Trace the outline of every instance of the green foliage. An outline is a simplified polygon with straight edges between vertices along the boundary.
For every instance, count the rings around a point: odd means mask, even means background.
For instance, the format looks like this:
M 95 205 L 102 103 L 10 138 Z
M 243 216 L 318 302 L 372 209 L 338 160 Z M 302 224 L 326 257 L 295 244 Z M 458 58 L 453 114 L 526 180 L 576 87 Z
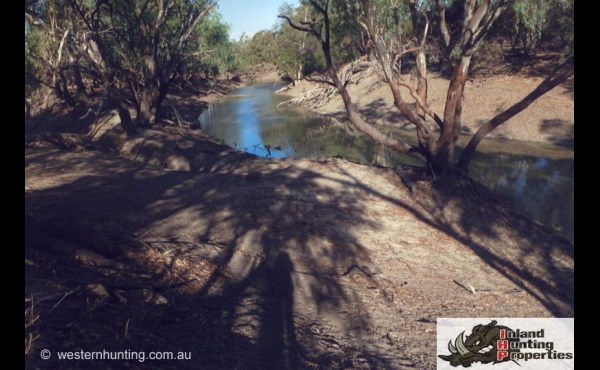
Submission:
M 80 68 L 86 79 L 99 78 L 99 74 L 89 62 L 86 52 L 91 47 L 90 39 L 99 40 L 102 48 L 102 62 L 120 86 L 136 85 L 141 86 L 146 82 L 147 66 L 144 60 L 144 54 L 154 55 L 158 70 L 188 76 L 202 72 L 214 75 L 238 68 L 241 62 L 234 45 L 228 38 L 229 26 L 223 23 L 218 13 L 205 17 L 194 28 L 185 41 L 181 42 L 189 21 L 202 12 L 213 0 L 199 1 L 175 0 L 171 4 L 162 23 L 154 30 L 160 11 L 161 2 L 154 0 L 145 1 L 137 0 L 128 1 L 112 0 L 101 1 L 85 0 L 41 0 L 26 7 L 25 28 L 25 53 L 26 97 L 42 85 L 52 85 L 52 72 L 59 69 L 66 71 L 67 85 L 72 84 L 71 67 L 75 65 Z M 69 36 L 65 39 L 60 66 L 53 65 L 57 58 L 60 42 L 66 30 Z
M 199 24 L 195 33 L 196 41 L 194 44 L 195 51 L 191 52 L 191 56 L 184 67 L 191 74 L 198 71 L 203 71 L 206 76 L 217 77 L 220 73 L 234 71 L 240 67 L 241 63 L 238 52 L 234 43 L 229 40 L 229 25 L 222 23 L 220 13 L 213 13 Z
M 516 15 L 515 17 L 515 23 L 516 33 L 521 36 L 523 46 L 525 53 L 529 53 L 529 51 L 535 48 L 537 42 L 541 37 L 546 24 L 550 2 L 546 0 L 521 0 L 515 2 L 512 8 Z
M 365 31 L 359 23 L 361 19 L 360 6 L 360 2 L 356 0 L 352 1 L 334 0 L 331 5 L 331 12 L 332 50 L 331 49 L 332 56 L 335 60 L 341 62 L 354 60 L 367 53 L 367 36 Z
M 59 45 L 63 35 L 64 28 L 61 24 L 69 25 L 70 14 L 62 5 L 60 0 L 48 0 L 42 3 L 35 2 L 26 8 L 25 27 L 25 94 L 27 98 L 44 83 L 50 86 L 52 79 L 52 71 L 58 67 L 54 65 L 56 62 Z
M 408 5 L 408 1 L 403 1 L 393 0 L 389 1 L 381 0 L 374 0 L 371 2 L 373 17 L 373 21 L 377 26 L 379 33 L 389 50 L 393 50 L 400 51 L 402 48 L 402 44 L 407 42 L 407 39 L 413 31 L 413 25 L 411 19 L 410 10 Z
M 315 71 L 323 70 L 324 66 L 324 59 L 320 49 L 320 45 L 315 38 L 303 32 L 299 32 L 291 27 L 286 20 L 281 20 L 278 27 L 277 34 L 277 45 L 279 52 L 276 62 L 278 69 L 294 79 L 298 79 Z M 288 4 L 284 4 L 279 10 L 279 14 L 288 16 L 295 24 L 299 24 L 304 21 L 311 21 L 315 15 L 312 7 L 304 5 L 294 8 Z
M 503 39 L 508 41 L 513 51 L 520 49 L 526 54 L 535 51 L 539 41 L 543 41 L 547 47 L 568 49 L 574 44 L 574 0 L 516 0 L 504 13 L 496 23 L 490 32 L 490 39 Z
M 104 48 L 102 58 L 120 85 L 125 86 L 132 82 L 143 86 L 147 70 L 143 57 L 149 44 L 148 35 L 144 34 L 142 24 L 153 25 L 159 12 L 160 1 L 80 0 L 41 0 L 27 3 L 25 25 L 25 49 L 26 97 L 44 85 L 52 86 L 53 74 L 60 69 L 70 81 L 66 85 L 72 84 L 71 66 L 78 65 L 86 79 L 97 78 L 84 55 L 92 31 L 101 39 Z M 210 1 L 174 0 L 164 23 L 156 30 L 159 40 L 155 51 L 158 69 L 165 70 L 174 59 L 177 63 L 173 73 L 186 77 L 200 73 L 211 76 L 258 64 L 274 64 L 281 71 L 295 79 L 324 69 L 324 59 L 318 40 L 305 33 L 295 30 L 284 20 L 280 20 L 272 30 L 264 30 L 250 37 L 244 35 L 237 41 L 229 40 L 229 26 L 223 23 L 219 14 L 214 12 L 195 27 L 186 42 L 178 44 L 185 25 L 185 20 L 203 10 Z M 534 51 L 539 42 L 566 50 L 572 50 L 574 46 L 574 0 L 516 0 L 495 23 L 490 32 L 489 50 L 494 50 L 492 40 L 507 40 L 516 48 Z M 329 0 L 329 10 L 331 25 L 331 54 L 337 65 L 354 60 L 373 51 L 364 26 L 361 0 Z M 409 0 L 371 0 L 372 11 L 377 32 L 385 43 L 392 57 L 415 45 L 417 36 L 413 31 Z M 438 59 L 451 58 L 440 44 L 435 1 L 430 0 L 415 2 L 431 22 L 428 35 L 428 56 Z M 307 0 L 302 0 L 300 6 L 285 4 L 279 10 L 297 24 L 303 21 L 313 22 L 317 28 L 322 27 L 320 15 Z M 460 26 L 457 22 L 462 14 L 462 1 L 445 1 L 447 22 L 452 36 L 456 38 Z M 65 31 L 68 31 L 60 66 L 53 65 L 57 59 L 59 46 Z M 409 53 L 401 58 L 408 60 L 414 57 Z M 320 0 L 316 2 L 324 6 L 325 1 Z M 76 5 L 82 13 L 75 10 Z
M 43 78 L 45 66 L 42 57 L 44 53 L 44 44 L 47 40 L 43 36 L 39 29 L 31 27 L 26 21 L 25 36 L 25 98 L 30 97 L 40 86 L 41 76 Z
M 249 66 L 261 64 L 271 64 L 276 65 L 279 71 L 294 79 L 300 78 L 317 70 L 323 70 L 324 62 L 319 43 L 313 38 L 306 34 L 293 29 L 286 21 L 282 20 L 271 30 L 264 30 L 257 33 L 251 38 L 241 37 L 237 44 L 238 49 L 243 55 L 242 59 L 245 66 Z M 295 8 L 289 4 L 283 4 L 278 12 L 291 18 L 296 25 L 302 21 L 310 19 L 314 14 L 311 6 L 300 6 Z
M 574 0 L 557 0 L 554 5 L 549 9 L 548 16 L 547 26 L 541 38 L 542 41 L 549 45 L 568 52 L 574 51 Z
M 364 26 L 364 14 L 362 10 L 361 0 L 330 0 L 329 5 L 329 11 L 331 34 L 331 54 L 336 63 L 345 63 L 367 54 L 374 49 L 368 44 L 368 34 Z M 380 37 L 390 46 L 390 50 L 399 51 L 406 37 L 412 30 L 408 0 L 371 0 L 373 19 Z M 319 1 L 320 5 L 324 7 L 324 1 Z M 301 3 L 309 4 L 308 0 Z
M 274 64 L 277 59 L 278 52 L 276 40 L 276 34 L 274 31 L 264 30 L 255 34 L 251 39 L 247 41 L 247 44 L 244 49 L 246 53 L 245 58 L 246 63 L 250 65 L 266 63 L 272 63 Z

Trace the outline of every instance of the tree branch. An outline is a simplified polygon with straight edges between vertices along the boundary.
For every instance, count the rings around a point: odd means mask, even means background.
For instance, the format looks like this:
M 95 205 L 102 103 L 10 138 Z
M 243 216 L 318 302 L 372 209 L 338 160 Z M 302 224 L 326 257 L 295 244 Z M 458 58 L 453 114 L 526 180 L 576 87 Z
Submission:
M 382 68 L 389 87 L 390 87 L 394 99 L 394 103 L 401 113 L 423 133 L 423 138 L 424 142 L 419 143 L 427 148 L 431 148 L 433 140 L 431 134 L 431 129 L 425 120 L 417 115 L 403 100 L 399 89 L 392 76 L 385 48 L 374 29 L 369 0 L 362 0 L 363 10 L 365 13 L 365 23 L 372 41 L 377 47 L 377 57 Z
M 194 19 L 191 25 L 188 26 L 187 30 L 185 30 L 178 41 L 177 45 L 176 50 L 179 50 L 184 42 L 189 37 L 191 33 L 195 28 L 198 23 L 216 6 L 219 0 L 216 0 L 205 9 L 199 14 Z
M 315 79 L 308 77 L 306 77 L 305 80 L 310 82 L 323 83 L 331 86 L 336 87 L 336 85 L 334 82 L 326 80 L 320 79 Z
M 286 19 L 287 20 L 289 25 L 293 28 L 300 31 L 310 33 L 316 37 L 322 44 L 324 41 L 322 38 L 320 33 L 315 30 L 312 24 L 310 28 L 302 27 L 295 24 L 294 24 L 290 18 L 284 15 L 280 15 L 276 16 L 279 18 Z
M 389 148 L 422 161 L 426 161 L 426 154 L 422 148 L 410 145 L 402 141 L 395 139 L 384 134 L 363 119 L 354 105 L 350 96 L 346 88 L 339 78 L 331 58 L 329 32 L 329 18 L 327 12 L 327 4 L 325 9 L 319 6 L 312 0 L 311 3 L 316 8 L 323 13 L 324 19 L 326 36 L 324 41 L 319 32 L 318 34 L 314 29 L 310 30 L 299 26 L 294 27 L 290 19 L 284 16 L 278 16 L 281 18 L 287 19 L 291 26 L 296 29 L 305 32 L 309 32 L 321 41 L 322 50 L 324 54 L 328 73 L 343 100 L 349 119 L 356 128 L 361 131 L 374 140 Z
M 486 13 L 489 7 L 489 0 L 483 0 L 482 2 L 468 22 L 468 23 L 463 31 L 463 39 L 462 44 L 463 50 L 463 54 L 468 55 L 467 50 L 471 49 L 474 45 L 474 37 L 476 32 L 479 25 Z
M 442 0 L 436 0 L 437 7 L 439 20 L 440 30 L 443 39 L 444 45 L 447 49 L 450 45 L 450 34 L 447 25 L 445 15 L 446 8 L 443 4 Z
M 326 4 L 325 9 L 320 6 L 315 0 L 310 0 L 311 5 L 324 15 L 327 15 L 329 0 L 326 1 Z
M 569 78 L 574 74 L 574 55 L 571 55 L 545 78 L 533 91 L 524 98 L 503 112 L 499 114 L 481 126 L 465 148 L 460 158 L 457 167 L 468 173 L 468 167 L 476 148 L 486 135 L 487 135 L 499 126 L 525 109 L 540 97 Z
M 405 54 L 421 50 L 422 48 L 422 46 L 418 46 L 416 47 L 412 47 L 414 48 L 407 49 L 403 51 L 399 54 L 398 54 L 396 59 Z
M 474 35 L 473 39 L 473 43 L 476 47 L 479 43 L 487 34 L 493 24 L 497 18 L 501 15 L 505 8 L 514 2 L 514 0 L 507 0 L 505 1 L 501 1 L 496 7 L 489 18 L 486 22 Z
M 415 100 L 421 109 L 428 115 L 433 118 L 436 123 L 440 128 L 443 126 L 443 122 L 441 118 L 427 106 L 419 96 L 416 90 L 412 84 L 406 82 L 401 80 L 397 80 L 398 84 L 405 87 L 409 90 L 411 95 Z

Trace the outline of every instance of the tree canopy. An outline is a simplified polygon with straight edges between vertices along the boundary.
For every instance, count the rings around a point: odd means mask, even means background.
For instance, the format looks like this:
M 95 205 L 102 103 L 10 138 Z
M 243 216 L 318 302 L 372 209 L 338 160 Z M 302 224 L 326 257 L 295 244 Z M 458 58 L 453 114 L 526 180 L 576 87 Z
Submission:
M 159 110 L 173 79 L 202 72 L 210 76 L 236 68 L 238 63 L 234 47 L 228 37 L 229 31 L 217 13 L 211 15 L 219 0 L 135 0 L 129 1 L 105 0 L 32 0 L 25 3 L 25 47 L 26 101 L 41 85 L 46 87 L 46 100 L 53 93 L 64 99 L 71 107 L 78 101 L 72 95 L 71 87 L 76 86 L 77 95 L 84 98 L 87 87 L 95 85 L 102 88 L 107 97 L 118 111 L 124 128 L 129 133 L 136 133 L 137 127 L 147 126 L 157 120 Z M 123 87 L 129 89 L 137 114 L 135 120 L 132 119 L 118 89 Z

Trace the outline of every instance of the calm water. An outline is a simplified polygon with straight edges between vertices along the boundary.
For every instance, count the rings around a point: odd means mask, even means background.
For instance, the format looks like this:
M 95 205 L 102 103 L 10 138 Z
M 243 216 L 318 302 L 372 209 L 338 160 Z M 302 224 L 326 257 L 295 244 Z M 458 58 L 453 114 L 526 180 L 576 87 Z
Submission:
M 419 165 L 418 161 L 384 148 L 366 136 L 353 133 L 329 121 L 289 106 L 276 107 L 281 102 L 289 98 L 273 92 L 282 87 L 283 83 L 250 85 L 231 93 L 248 97 L 225 98 L 214 104 L 198 118 L 202 128 L 232 147 L 260 156 L 302 158 L 341 155 L 350 160 L 389 166 L 404 163 Z M 554 227 L 571 238 L 574 238 L 574 159 L 555 159 L 521 155 L 477 152 L 470 166 L 470 175 L 496 192 L 511 198 L 518 208 L 528 213 L 535 219 Z M 390 131 L 389 135 L 401 135 Z

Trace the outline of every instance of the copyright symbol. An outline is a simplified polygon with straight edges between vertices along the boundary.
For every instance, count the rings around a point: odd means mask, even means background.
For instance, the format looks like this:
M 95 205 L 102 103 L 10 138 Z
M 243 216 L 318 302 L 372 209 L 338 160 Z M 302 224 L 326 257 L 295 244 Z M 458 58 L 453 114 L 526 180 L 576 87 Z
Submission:
M 47 349 L 43 349 L 40 353 L 41 358 L 44 360 L 46 360 L 50 358 L 51 356 L 51 352 Z

